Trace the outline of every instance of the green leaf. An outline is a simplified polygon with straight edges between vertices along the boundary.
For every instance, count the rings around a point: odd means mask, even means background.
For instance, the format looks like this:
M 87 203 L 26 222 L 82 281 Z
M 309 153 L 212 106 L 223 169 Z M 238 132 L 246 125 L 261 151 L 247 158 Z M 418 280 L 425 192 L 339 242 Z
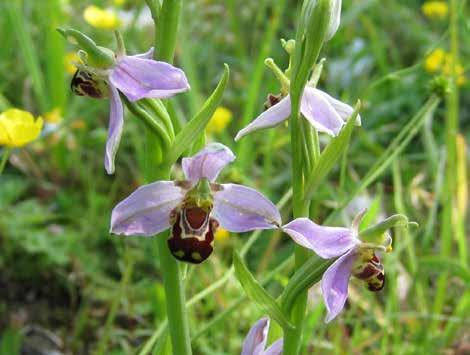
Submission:
M 315 190 L 322 182 L 327 175 L 340 159 L 342 155 L 349 145 L 351 134 L 361 105 L 359 100 L 356 105 L 353 113 L 339 134 L 339 135 L 332 139 L 326 147 L 320 156 L 320 158 L 313 168 L 313 171 L 306 183 L 305 192 L 306 198 L 310 200 Z
M 240 255 L 235 250 L 233 257 L 233 262 L 236 276 L 249 298 L 255 302 L 265 312 L 273 319 L 277 321 L 284 329 L 294 329 L 294 326 L 289 321 L 274 298 L 262 287 L 246 267 Z
M 19 355 L 21 352 L 21 345 L 22 335 L 21 331 L 14 328 L 8 328 L 0 335 L 0 354 Z
M 170 165 L 174 163 L 184 151 L 190 147 L 198 137 L 202 133 L 216 109 L 219 105 L 228 82 L 229 76 L 229 65 L 224 64 L 225 67 L 224 72 L 216 88 L 210 97 L 207 99 L 202 108 L 188 123 L 178 134 L 175 139 L 166 156 L 165 164 Z
M 319 282 L 327 268 L 335 261 L 331 259 L 325 260 L 315 255 L 309 257 L 305 263 L 298 269 L 290 279 L 281 297 L 281 305 L 284 312 L 290 314 L 298 296 L 309 289 L 315 284 Z

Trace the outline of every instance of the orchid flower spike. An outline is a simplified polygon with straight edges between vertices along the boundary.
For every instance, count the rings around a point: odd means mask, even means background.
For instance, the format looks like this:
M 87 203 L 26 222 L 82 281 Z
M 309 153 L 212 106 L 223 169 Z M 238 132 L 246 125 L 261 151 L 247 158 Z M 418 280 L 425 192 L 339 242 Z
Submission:
M 385 252 L 391 251 L 392 239 L 388 233 L 383 234 L 381 243 L 362 242 L 359 238 L 358 228 L 365 211 L 355 217 L 351 228 L 332 227 L 319 225 L 306 218 L 299 218 L 283 226 L 283 230 L 297 243 L 306 248 L 312 250 L 322 258 L 327 259 L 337 258 L 322 276 L 321 286 L 324 300 L 327 310 L 327 315 L 325 319 L 327 323 L 334 319 L 342 310 L 348 296 L 348 285 L 351 275 L 366 282 L 369 291 L 379 291 L 384 288 L 385 280 L 384 268 L 376 254 L 376 251 Z
M 97 98 L 110 97 L 110 114 L 104 166 L 108 174 L 114 173 L 114 160 L 119 144 L 123 128 L 123 106 L 120 96 L 120 92 L 131 102 L 146 98 L 155 98 L 164 99 L 189 90 L 189 84 L 183 71 L 165 62 L 152 60 L 154 49 L 152 48 L 145 53 L 132 56 L 125 55 L 123 50 L 116 54 L 114 64 L 111 68 L 105 69 L 92 68 L 87 65 L 80 65 L 71 82 L 71 89 L 77 95 Z
M 241 355 L 278 355 L 282 354 L 283 342 L 283 338 L 279 339 L 272 344 L 269 348 L 265 350 L 268 334 L 270 321 L 269 318 L 263 318 L 258 321 L 255 324 L 250 330 L 245 339 L 242 348 Z
M 325 92 L 316 88 L 315 80 L 311 80 L 305 88 L 301 100 L 300 111 L 307 121 L 320 132 L 323 132 L 331 136 L 337 136 L 347 120 L 353 114 L 354 110 L 351 106 L 340 101 L 334 98 Z M 287 76 L 274 63 L 270 58 L 266 62 L 281 82 L 281 96 L 269 95 L 266 106 L 267 109 L 256 118 L 249 124 L 238 132 L 235 138 L 236 141 L 248 134 L 258 130 L 274 127 L 287 120 L 291 113 L 291 103 L 290 96 L 286 92 L 290 84 Z M 361 124 L 361 118 L 357 114 L 356 121 L 357 126 Z
M 214 233 L 219 225 L 226 230 L 232 232 L 243 232 L 259 229 L 274 229 L 281 225 L 280 213 L 274 204 L 259 192 L 246 186 L 234 184 L 218 184 L 214 182 L 222 169 L 236 158 L 231 150 L 222 144 L 211 143 L 194 156 L 182 159 L 182 167 L 186 180 L 182 181 L 159 181 L 140 187 L 115 207 L 112 212 L 110 233 L 131 236 L 152 236 L 165 230 L 171 228 L 171 235 L 168 241 L 169 250 L 179 260 L 194 263 L 200 263 L 210 256 L 213 250 Z

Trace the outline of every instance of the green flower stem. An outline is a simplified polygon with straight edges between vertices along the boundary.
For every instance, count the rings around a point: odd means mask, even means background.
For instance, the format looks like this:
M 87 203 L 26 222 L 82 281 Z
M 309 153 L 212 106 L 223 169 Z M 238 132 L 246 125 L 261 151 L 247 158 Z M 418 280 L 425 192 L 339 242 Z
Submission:
M 2 156 L 0 163 L 0 175 L 2 174 L 12 150 L 13 149 L 9 147 L 5 147 L 7 148 L 4 148 Z
M 304 195 L 304 179 L 311 170 L 305 170 L 308 166 L 308 155 L 304 155 L 302 144 L 313 147 L 313 138 L 310 131 L 305 132 L 302 128 L 302 119 L 300 115 L 300 101 L 311 70 L 317 59 L 323 44 L 330 17 L 330 0 L 320 0 L 316 2 L 304 2 L 303 8 L 302 19 L 296 34 L 296 46 L 293 57 L 292 64 L 293 64 L 290 89 L 291 105 L 290 128 L 291 137 L 293 204 L 293 218 L 309 217 L 309 204 Z M 307 300 L 307 290 L 299 293 L 293 303 L 291 315 L 291 323 L 295 325 L 295 330 L 284 329 L 284 339 L 283 354 L 296 355 L 300 351 Z M 295 270 L 300 269 L 309 256 L 308 250 L 296 244 L 295 249 Z M 310 12 L 310 6 L 314 6 L 313 12 Z M 313 151 L 316 152 L 316 146 Z
M 178 262 L 171 254 L 167 245 L 167 233 L 162 233 L 156 236 L 157 247 L 166 299 L 166 304 L 169 332 L 171 340 L 173 354 L 184 355 L 190 355 L 192 354 L 188 321 L 186 311 L 186 305 L 184 287 Z M 158 15 L 158 20 L 156 23 L 156 46 L 156 59 L 172 63 L 176 44 L 180 14 L 182 5 L 182 0 L 164 0 Z M 162 155 L 159 154 L 159 141 L 152 132 L 148 131 L 147 136 L 146 165 L 146 177 L 148 182 L 164 179 L 169 179 L 170 175 L 170 168 L 167 164 L 162 164 Z M 166 154 L 165 149 L 162 153 Z
M 171 63 L 173 60 L 176 43 L 176 39 L 178 31 L 180 15 L 183 1 L 181 0 L 164 0 L 162 4 L 156 25 L 155 49 L 157 59 Z

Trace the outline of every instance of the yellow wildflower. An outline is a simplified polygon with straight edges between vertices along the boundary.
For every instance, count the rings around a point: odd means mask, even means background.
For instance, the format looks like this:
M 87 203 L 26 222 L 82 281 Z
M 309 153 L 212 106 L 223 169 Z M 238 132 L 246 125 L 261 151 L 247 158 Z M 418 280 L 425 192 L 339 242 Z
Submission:
M 36 139 L 40 134 L 43 124 L 43 120 L 40 116 L 35 120 L 32 114 L 26 111 L 15 109 L 8 109 L 0 115 L 0 146 L 15 147 L 20 147 Z
M 83 15 L 86 22 L 92 26 L 101 29 L 112 30 L 116 29 L 119 25 L 120 21 L 117 15 L 113 11 L 105 9 L 100 8 L 94 5 L 89 5 L 84 11 Z
M 72 75 L 76 72 L 77 69 L 73 63 L 78 63 L 81 61 L 80 60 L 76 52 L 70 52 L 66 54 L 64 58 L 64 64 L 66 72 Z
M 44 118 L 45 122 L 52 124 L 57 124 L 61 122 L 62 121 L 62 117 L 60 108 L 56 107 L 51 111 L 44 114 Z
M 219 227 L 216 232 L 215 234 L 215 238 L 217 242 L 225 242 L 229 237 L 230 233 L 226 230 L 220 227 Z
M 115 5 L 120 7 L 124 5 L 126 1 L 127 0 L 114 0 L 114 3 Z
M 422 5 L 421 9 L 424 15 L 429 18 L 436 19 L 442 19 L 446 17 L 447 17 L 449 11 L 447 3 L 443 1 L 427 1 Z
M 211 134 L 216 133 L 216 134 L 222 132 L 229 123 L 231 120 L 233 115 L 232 112 L 228 109 L 224 107 L 220 106 L 216 110 L 210 120 L 206 128 L 207 133 Z
M 441 48 L 437 48 L 428 55 L 425 60 L 424 65 L 425 69 L 430 73 L 434 73 L 438 71 L 442 66 L 443 65 L 447 55 L 445 51 Z

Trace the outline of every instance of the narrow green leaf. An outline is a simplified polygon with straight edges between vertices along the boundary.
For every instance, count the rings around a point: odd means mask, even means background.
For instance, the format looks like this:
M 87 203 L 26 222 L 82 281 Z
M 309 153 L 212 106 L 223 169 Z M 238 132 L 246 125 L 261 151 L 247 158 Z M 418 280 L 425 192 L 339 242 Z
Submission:
M 320 156 L 320 158 L 314 166 L 313 171 L 308 181 L 306 182 L 305 195 L 310 200 L 315 190 L 321 183 L 327 175 L 340 159 L 342 155 L 349 145 L 351 134 L 361 105 L 359 100 L 353 113 L 339 134 L 339 135 L 332 139 L 326 147 Z
M 261 308 L 273 319 L 277 321 L 284 329 L 294 329 L 294 326 L 289 321 L 274 298 L 260 285 L 244 264 L 239 254 L 235 250 L 233 257 L 233 262 L 236 276 L 246 293 L 248 297 L 252 300 Z
M 298 269 L 290 279 L 281 297 L 281 305 L 284 312 L 290 314 L 293 307 L 298 296 L 309 289 L 321 279 L 326 269 L 335 261 L 330 259 L 328 260 L 322 259 L 316 255 L 313 255 Z
M 219 106 L 229 78 L 229 67 L 226 63 L 225 66 L 224 72 L 216 88 L 210 97 L 207 99 L 202 108 L 177 135 L 172 145 L 168 151 L 166 157 L 165 164 L 170 165 L 174 163 L 184 151 L 190 147 L 190 146 L 203 131 L 218 106 Z
M 4 3 L 6 11 L 4 16 L 8 16 L 12 27 L 11 30 L 16 36 L 20 51 L 26 68 L 31 79 L 33 88 L 40 112 L 44 112 L 48 111 L 49 105 L 44 83 L 44 77 L 41 68 L 37 49 L 34 44 L 34 39 L 32 36 L 33 31 L 30 27 L 31 23 L 24 16 L 22 9 L 22 1 L 13 1 Z

